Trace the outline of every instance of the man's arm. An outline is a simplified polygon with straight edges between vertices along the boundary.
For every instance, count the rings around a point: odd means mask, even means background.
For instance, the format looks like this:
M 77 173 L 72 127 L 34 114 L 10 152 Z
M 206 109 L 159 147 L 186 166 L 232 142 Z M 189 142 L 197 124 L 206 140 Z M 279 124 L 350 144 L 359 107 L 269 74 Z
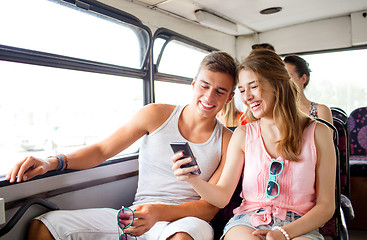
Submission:
M 170 105 L 161 105 L 153 104 L 144 107 L 136 113 L 130 121 L 104 140 L 100 142 L 80 149 L 72 153 L 66 155 L 68 160 L 68 169 L 87 169 L 98 165 L 107 159 L 114 156 L 128 147 L 137 140 L 146 134 L 153 131 L 161 125 L 173 110 L 174 106 Z M 56 157 L 46 159 L 42 159 L 29 156 L 15 165 L 10 171 L 6 177 L 10 182 L 28 180 L 38 175 L 44 174 L 49 171 L 57 169 L 58 165 L 58 161 Z
M 137 236 L 139 236 L 150 230 L 154 225 L 156 223 L 160 221 L 165 221 L 172 222 L 182 218 L 190 216 L 195 217 L 202 219 L 206 221 L 210 221 L 220 209 L 212 205 L 204 200 L 197 200 L 176 205 L 156 204 L 148 204 L 140 205 L 136 206 L 134 215 L 136 219 L 134 220 L 133 227 L 126 229 L 126 232 L 130 232 Z

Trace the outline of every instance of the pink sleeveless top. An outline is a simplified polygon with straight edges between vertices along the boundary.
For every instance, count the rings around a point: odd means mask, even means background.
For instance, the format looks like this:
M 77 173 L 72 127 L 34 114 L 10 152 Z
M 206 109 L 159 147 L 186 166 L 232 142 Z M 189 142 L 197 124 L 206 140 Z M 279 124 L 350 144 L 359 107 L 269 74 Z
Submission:
M 239 215 L 261 209 L 266 210 L 254 214 L 251 219 L 253 226 L 265 225 L 270 224 L 272 218 L 271 214 L 278 218 L 285 220 L 287 211 L 291 211 L 296 213 L 301 216 L 308 212 L 315 204 L 315 176 L 317 156 L 314 135 L 316 122 L 311 123 L 303 132 L 303 137 L 302 150 L 299 156 L 301 160 L 297 162 L 285 160 L 281 156 L 275 159 L 284 163 L 283 171 L 275 178 L 280 187 L 280 192 L 278 197 L 270 198 L 266 198 L 266 185 L 269 178 L 269 166 L 272 158 L 267 152 L 261 135 L 259 121 L 257 121 L 246 125 L 245 154 L 245 158 L 241 196 L 243 200 L 240 206 L 234 210 L 234 215 Z

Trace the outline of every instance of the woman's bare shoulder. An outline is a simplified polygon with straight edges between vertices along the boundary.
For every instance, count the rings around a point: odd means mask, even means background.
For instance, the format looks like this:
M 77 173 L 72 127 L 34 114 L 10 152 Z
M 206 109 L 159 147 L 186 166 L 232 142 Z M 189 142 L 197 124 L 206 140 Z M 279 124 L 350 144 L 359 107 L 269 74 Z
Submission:
M 317 108 L 318 110 L 318 114 L 319 118 L 321 118 L 331 123 L 333 123 L 332 120 L 332 115 L 331 111 L 329 107 L 323 104 L 318 104 Z

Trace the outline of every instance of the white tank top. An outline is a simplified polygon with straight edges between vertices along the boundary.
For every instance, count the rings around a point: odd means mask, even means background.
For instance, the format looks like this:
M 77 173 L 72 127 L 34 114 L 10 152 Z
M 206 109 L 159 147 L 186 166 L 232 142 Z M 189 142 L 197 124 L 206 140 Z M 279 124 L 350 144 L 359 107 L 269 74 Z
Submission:
M 153 203 L 170 204 L 180 204 L 186 202 L 200 199 L 200 197 L 187 182 L 177 180 L 173 173 L 171 157 L 174 153 L 170 146 L 170 142 L 180 141 L 184 141 L 188 142 L 196 158 L 201 171 L 200 178 L 208 181 L 220 163 L 221 157 L 222 135 L 223 126 L 218 120 L 210 138 L 204 143 L 198 144 L 187 141 L 181 134 L 178 127 L 178 120 L 185 106 L 176 106 L 169 118 L 156 130 L 152 133 L 144 136 L 141 145 L 139 155 L 139 174 L 138 187 L 133 205 Z

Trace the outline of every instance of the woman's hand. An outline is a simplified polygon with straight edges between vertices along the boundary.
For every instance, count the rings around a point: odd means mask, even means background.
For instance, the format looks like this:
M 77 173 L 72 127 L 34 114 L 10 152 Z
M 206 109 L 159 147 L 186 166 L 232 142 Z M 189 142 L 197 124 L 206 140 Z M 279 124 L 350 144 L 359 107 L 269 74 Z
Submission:
M 31 156 L 27 157 L 23 160 L 19 162 L 10 170 L 5 179 L 6 180 L 7 180 L 11 183 L 16 182 L 14 181 L 19 182 L 28 180 L 38 175 L 44 174 L 50 170 L 52 170 L 50 161 L 37 158 L 33 157 L 34 156 Z
M 187 158 L 182 158 L 183 156 L 183 152 L 179 152 L 175 154 L 171 157 L 173 164 L 172 169 L 174 172 L 174 174 L 179 181 L 188 181 L 188 180 L 198 176 L 197 174 L 192 174 L 190 173 L 198 169 L 198 167 L 197 165 L 190 167 L 186 167 L 182 168 L 180 167 L 184 164 L 186 164 L 192 161 L 191 157 Z
M 261 239 L 272 240 L 284 240 L 286 239 L 282 232 L 278 230 L 264 229 L 258 229 L 253 232 L 252 231 L 252 235 L 260 237 Z

